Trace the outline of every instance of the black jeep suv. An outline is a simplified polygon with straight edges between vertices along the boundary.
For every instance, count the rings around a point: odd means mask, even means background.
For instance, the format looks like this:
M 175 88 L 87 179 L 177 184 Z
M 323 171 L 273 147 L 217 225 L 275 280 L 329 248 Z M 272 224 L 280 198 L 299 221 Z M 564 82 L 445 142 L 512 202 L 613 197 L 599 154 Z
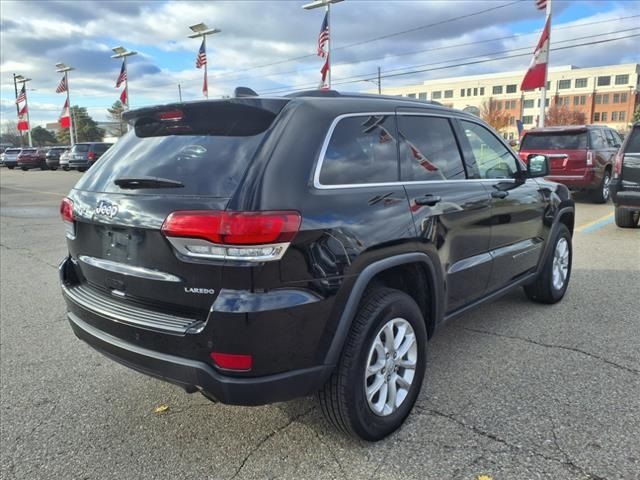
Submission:
M 254 406 L 318 393 L 323 412 L 340 429 L 368 440 L 378 440 L 398 428 L 409 413 L 420 390 L 426 367 L 427 341 L 438 325 L 478 304 L 522 285 L 530 299 L 545 303 L 556 303 L 565 294 L 571 270 L 574 204 L 566 187 L 542 179 L 548 172 L 548 158 L 533 154 L 526 167 L 498 135 L 475 116 L 424 101 L 330 92 L 307 92 L 283 98 L 246 97 L 144 108 L 124 114 L 132 128 L 77 184 L 60 206 L 70 253 L 60 266 L 62 287 L 74 333 L 100 352 L 129 367 L 225 403 Z

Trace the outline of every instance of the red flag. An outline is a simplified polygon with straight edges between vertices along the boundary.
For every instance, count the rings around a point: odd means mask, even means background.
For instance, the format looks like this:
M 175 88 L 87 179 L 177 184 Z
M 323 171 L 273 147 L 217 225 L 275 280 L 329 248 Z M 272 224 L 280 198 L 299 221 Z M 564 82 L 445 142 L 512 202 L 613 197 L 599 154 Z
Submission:
M 27 119 L 28 108 L 26 104 L 25 104 L 19 112 L 18 117 L 18 122 L 17 129 L 21 131 L 24 131 L 29 130 L 29 125 Z
M 70 124 L 71 122 L 69 106 L 68 99 L 65 102 L 63 109 L 61 113 L 58 121 L 60 126 L 60 128 L 70 128 Z
M 122 92 L 120 96 L 120 102 L 128 107 L 128 102 L 127 91 L 125 87 Z
M 202 90 L 205 97 L 208 97 L 208 86 L 207 77 L 205 73 L 204 78 L 203 84 L 203 88 Z
M 534 52 L 534 55 L 528 70 L 523 79 L 520 89 L 524 91 L 531 90 L 544 87 L 546 82 L 549 52 L 550 30 L 550 25 L 551 17 L 548 16 L 545 26 L 537 46 Z
M 327 89 L 329 88 L 326 81 L 327 77 L 327 75 L 330 69 L 329 61 L 329 57 L 330 56 L 326 55 L 324 64 L 320 70 L 321 75 L 321 79 L 320 88 L 323 89 Z

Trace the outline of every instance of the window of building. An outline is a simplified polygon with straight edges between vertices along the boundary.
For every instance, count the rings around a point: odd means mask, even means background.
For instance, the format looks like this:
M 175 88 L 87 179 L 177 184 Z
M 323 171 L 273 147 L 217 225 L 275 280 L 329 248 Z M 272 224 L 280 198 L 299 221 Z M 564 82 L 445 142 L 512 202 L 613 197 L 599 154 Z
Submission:
M 595 104 L 601 104 L 602 102 L 602 96 L 601 94 L 597 94 L 596 96 L 595 94 Z
M 618 119 L 618 112 L 614 111 L 611 114 L 611 120 L 612 122 L 616 122 Z
M 548 107 L 549 105 L 549 98 L 546 98 L 545 101 L 545 107 Z M 540 99 L 538 99 L 537 102 L 537 106 L 539 109 L 540 105 Z
M 465 96 L 465 89 L 461 89 L 460 92 L 460 96 L 463 97 Z
M 511 100 L 509 103 L 509 108 L 512 109 L 516 109 L 517 105 L 517 101 L 515 100 Z
M 427 181 L 465 178 L 465 171 L 452 129 L 448 120 L 444 118 L 421 116 L 408 116 L 398 115 L 398 128 L 400 133 L 400 153 L 401 177 L 403 181 Z
M 493 95 L 502 94 L 503 92 L 503 86 L 499 85 L 492 87 L 492 93 Z
M 495 103 L 495 107 L 497 110 L 501 110 L 502 108 L 502 101 L 496 101 Z
M 607 122 L 608 118 L 608 113 L 606 112 L 601 112 L 601 121 L 603 122 Z
M 551 81 L 547 81 L 546 88 L 548 90 L 552 89 L 551 88 Z
M 608 104 L 609 102 L 609 94 L 603 94 L 602 97 L 602 103 L 604 104 Z
M 611 77 L 609 76 L 599 76 L 597 79 L 597 86 L 609 86 L 611 83 Z
M 624 111 L 620 111 L 619 114 L 619 120 L 620 122 L 624 122 L 626 119 L 626 112 Z
M 452 98 L 453 96 L 453 90 L 445 90 L 444 93 L 444 98 Z
M 433 91 L 432 94 L 432 98 L 433 100 L 437 100 L 442 98 L 442 92 L 440 91 Z
M 532 124 L 533 122 L 533 116 L 529 115 L 522 117 L 522 123 L 526 125 Z
M 586 97 L 587 96 L 584 95 L 580 96 L 580 105 L 586 105 Z
M 480 125 L 465 121 L 461 121 L 462 126 L 471 147 L 481 178 L 485 179 L 508 178 L 513 178 L 518 169 L 516 160 L 509 150 L 491 131 Z
M 411 98 L 416 98 L 416 94 L 414 93 L 410 93 L 406 95 L 408 96 L 406 97 Z
M 594 115 L 594 122 L 599 122 L 600 120 L 600 114 L 599 112 L 595 112 Z
M 573 105 L 575 106 L 579 105 L 580 97 L 578 96 L 574 96 L 573 99 Z
M 517 91 L 517 84 L 511 84 L 506 86 L 506 93 L 516 93 Z
M 620 103 L 626 103 L 627 101 L 627 93 L 621 93 L 620 96 Z
M 422 100 L 427 100 L 427 92 L 420 92 L 418 96 L 419 99 Z
M 523 108 L 534 108 L 534 99 L 525 99 L 523 103 Z
M 472 90 L 471 88 L 467 88 L 466 93 L 468 97 L 472 95 Z
M 588 79 L 586 78 L 579 78 L 575 80 L 575 88 L 585 88 L 587 87 Z
M 473 95 L 476 96 L 478 95 L 478 89 L 476 86 L 473 90 Z
M 619 75 L 616 75 L 615 78 L 615 85 L 625 85 L 629 83 L 629 75 L 627 74 L 623 74 Z
M 484 96 L 485 92 L 485 88 L 484 87 L 480 87 L 480 95 L 483 96 Z
M 398 166 L 395 133 L 395 120 L 393 115 L 384 115 L 349 117 L 342 119 L 334 130 L 323 160 L 320 176 L 320 182 L 325 185 L 356 184 L 398 181 Z
M 567 89 L 571 88 L 571 80 L 569 79 L 558 80 L 558 89 Z
M 613 94 L 613 102 L 611 102 L 615 104 L 619 103 L 620 99 L 620 95 L 618 94 Z
M 514 126 L 515 124 L 515 117 L 511 116 L 509 118 L 509 124 L 510 126 Z
M 562 105 L 567 106 L 569 106 L 570 101 L 570 97 L 568 96 L 564 97 L 562 97 L 561 102 L 562 100 Z

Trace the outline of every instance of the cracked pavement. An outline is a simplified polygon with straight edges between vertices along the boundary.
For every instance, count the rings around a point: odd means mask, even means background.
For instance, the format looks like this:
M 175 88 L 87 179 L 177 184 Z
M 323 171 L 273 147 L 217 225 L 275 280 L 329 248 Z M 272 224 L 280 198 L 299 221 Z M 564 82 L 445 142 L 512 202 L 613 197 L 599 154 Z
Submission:
M 482 474 L 498 479 L 640 479 L 640 230 L 621 230 L 610 224 L 592 233 L 576 233 L 574 240 L 574 269 L 567 297 L 555 306 L 531 304 L 519 290 L 441 326 L 430 345 L 426 381 L 414 411 L 400 431 L 375 445 L 347 438 L 327 426 L 313 398 L 254 408 L 224 406 L 118 366 L 75 339 L 66 321 L 55 268 L 65 252 L 64 229 L 56 214 L 60 199 L 79 177 L 76 172 L 1 171 L 0 178 L 0 477 L 4 479 L 74 478 L 85 479 L 153 478 L 254 479 L 273 478 L 312 479 L 473 479 Z M 594 205 L 577 197 L 577 227 L 611 213 L 612 205 Z M 166 413 L 153 413 L 158 405 L 168 405 Z

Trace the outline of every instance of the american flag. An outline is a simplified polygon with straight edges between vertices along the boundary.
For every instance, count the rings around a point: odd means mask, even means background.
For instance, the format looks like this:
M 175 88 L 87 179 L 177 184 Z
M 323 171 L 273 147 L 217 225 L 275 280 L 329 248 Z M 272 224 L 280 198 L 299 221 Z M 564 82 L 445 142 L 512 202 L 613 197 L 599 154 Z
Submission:
M 26 101 L 26 92 L 25 85 L 24 83 L 17 98 L 16 99 L 16 104 L 18 104 L 24 101 Z
M 536 5 L 537 9 L 541 10 L 545 10 L 547 6 L 547 0 L 535 0 Z
M 327 53 L 324 48 L 327 43 L 328 43 L 330 39 L 328 19 L 328 11 L 325 15 L 319 35 L 318 40 L 318 46 L 317 55 L 323 58 L 327 55 Z
M 56 89 L 56 93 L 60 93 L 65 92 L 67 91 L 67 87 L 66 76 L 63 76 Z
M 115 88 L 119 88 L 123 82 L 127 81 L 127 72 L 126 70 L 124 61 L 123 61 L 120 73 L 116 82 Z
M 197 68 L 201 68 L 206 65 L 207 65 L 207 60 L 205 48 L 205 40 L 203 39 L 202 43 L 197 56 L 196 61 L 196 66 Z

